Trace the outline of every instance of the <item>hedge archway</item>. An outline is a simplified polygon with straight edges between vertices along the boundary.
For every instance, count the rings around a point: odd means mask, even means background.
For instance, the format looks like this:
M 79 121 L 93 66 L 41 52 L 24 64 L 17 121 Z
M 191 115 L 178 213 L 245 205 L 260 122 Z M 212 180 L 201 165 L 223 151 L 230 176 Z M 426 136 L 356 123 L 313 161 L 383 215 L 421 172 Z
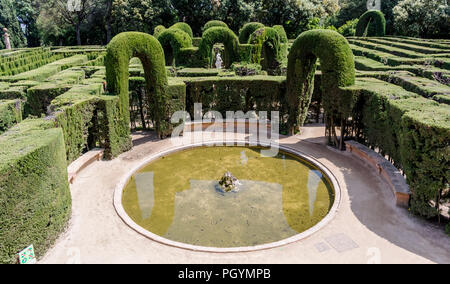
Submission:
M 286 44 L 288 43 L 288 38 L 285 30 L 283 26 L 281 25 L 274 25 L 272 28 L 276 30 L 278 33 L 279 34 L 281 43 Z
M 274 67 L 279 64 L 280 51 L 281 47 L 281 40 L 278 31 L 272 28 L 268 27 L 264 27 L 257 30 L 250 36 L 248 43 L 254 45 L 254 47 L 252 50 L 252 60 L 254 63 L 261 64 L 263 70 L 267 70 Z
M 155 27 L 153 35 L 156 38 L 158 38 L 161 33 L 167 29 L 162 25 L 159 25 Z
M 107 53 L 105 59 L 107 87 L 110 94 L 119 96 L 119 117 L 122 123 L 121 132 L 117 134 L 124 139 L 129 139 L 130 131 L 129 90 L 129 73 L 128 71 L 130 59 L 137 56 L 141 61 L 145 71 L 146 87 L 146 91 L 151 94 L 151 98 L 155 103 L 154 115 L 157 133 L 161 133 L 161 124 L 165 117 L 166 108 L 168 101 L 166 90 L 167 89 L 168 81 L 165 67 L 164 52 L 161 45 L 157 39 L 150 35 L 138 32 L 126 32 L 115 36 L 107 46 Z
M 376 10 L 368 11 L 361 16 L 356 27 L 356 36 L 361 37 L 365 36 L 370 37 L 374 36 L 377 37 L 381 37 L 385 36 L 386 30 L 386 21 L 384 15 L 381 11 Z
M 225 47 L 224 62 L 226 68 L 230 67 L 232 63 L 239 59 L 239 53 L 238 49 L 239 43 L 238 37 L 235 35 L 233 31 L 227 28 L 221 27 L 212 27 L 207 30 L 203 33 L 202 40 L 199 47 L 199 54 L 202 61 L 204 65 L 210 66 L 210 62 L 212 59 L 212 49 L 215 43 L 223 43 Z
M 319 58 L 322 75 L 322 83 L 323 103 L 326 113 L 333 115 L 345 113 L 349 107 L 343 98 L 345 92 L 341 89 L 355 84 L 355 65 L 352 51 L 347 41 L 343 36 L 336 32 L 331 30 L 312 30 L 303 33 L 296 39 L 291 49 L 288 60 L 287 87 L 287 98 L 290 106 L 289 117 L 289 125 L 291 133 L 298 132 L 305 122 L 314 87 L 314 80 L 317 60 Z M 334 128 L 333 120 L 330 125 Z
M 203 32 L 209 29 L 209 28 L 216 27 L 223 27 L 228 28 L 228 26 L 225 22 L 217 20 L 211 20 L 206 23 L 203 28 Z
M 178 63 L 178 59 L 180 49 L 185 48 L 192 47 L 192 40 L 188 34 L 183 31 L 179 29 L 174 29 L 170 28 L 172 29 L 167 29 L 160 33 L 158 40 L 161 44 L 163 48 L 165 56 L 165 62 L 167 66 L 172 66 L 174 61 Z
M 261 28 L 265 27 L 264 24 L 257 22 L 252 22 L 245 24 L 239 32 L 239 42 L 242 44 L 247 44 L 250 36 L 257 30 Z
M 170 29 L 179 29 L 187 33 L 191 38 L 192 40 L 193 36 L 193 32 L 190 26 L 186 23 L 182 22 L 178 22 L 171 26 Z

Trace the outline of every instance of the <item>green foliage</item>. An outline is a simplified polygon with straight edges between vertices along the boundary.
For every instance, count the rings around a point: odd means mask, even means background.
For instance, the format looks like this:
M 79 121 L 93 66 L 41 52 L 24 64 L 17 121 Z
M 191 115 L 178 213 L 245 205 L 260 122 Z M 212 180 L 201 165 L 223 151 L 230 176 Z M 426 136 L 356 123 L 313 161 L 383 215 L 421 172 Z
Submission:
M 280 111 L 280 116 L 287 114 L 286 109 L 287 105 L 285 101 L 286 83 L 285 77 L 267 76 L 249 76 L 245 77 L 214 77 L 192 78 L 181 78 L 186 83 L 187 89 L 186 110 L 190 113 L 192 120 L 194 117 L 194 103 L 202 103 L 204 113 L 214 110 L 220 112 L 225 119 L 227 111 L 242 111 L 246 112 L 255 110 L 256 111 L 262 110 L 270 112 L 273 111 Z
M 22 120 L 22 108 L 23 110 L 22 102 L 19 100 L 15 100 L 1 101 L 0 99 L 0 135 L 6 131 L 14 125 L 21 122 Z
M 188 24 L 181 22 L 180 22 L 171 26 L 170 29 L 178 29 L 183 31 L 188 34 L 192 41 L 193 36 L 193 33 L 191 28 Z
M 356 36 L 362 37 L 363 36 L 373 37 L 373 36 L 377 37 L 381 37 L 385 36 L 386 32 L 386 21 L 382 12 L 373 10 L 372 11 L 368 11 L 361 16 L 356 27 Z
M 281 57 L 280 55 L 281 51 L 281 40 L 278 31 L 272 28 L 266 27 L 259 29 L 252 33 L 249 39 L 248 43 L 254 45 L 252 53 L 252 62 L 262 65 L 263 70 L 271 69 L 275 68 L 280 65 Z
M 245 44 L 248 43 L 250 36 L 257 30 L 264 27 L 264 25 L 260 23 L 256 22 L 251 22 L 246 24 L 240 29 L 239 34 L 239 41 L 241 44 Z
M 180 50 L 183 48 L 187 48 L 192 47 L 192 40 L 190 36 L 185 32 L 180 29 L 170 28 L 160 33 L 158 39 L 162 46 L 164 50 L 165 57 L 165 61 L 167 66 L 173 66 L 174 60 L 177 64 L 180 60 L 183 61 L 183 59 L 180 59 Z
M 394 30 L 400 35 L 415 37 L 448 38 L 450 26 L 450 24 L 448 20 L 450 12 L 449 2 L 440 0 L 401 0 L 393 9 L 393 22 Z
M 157 25 L 159 26 L 155 27 L 153 35 L 156 38 L 158 38 L 161 33 L 167 29 L 162 25 Z
M 354 20 L 347 21 L 345 24 L 338 28 L 338 32 L 344 36 L 345 37 L 355 36 L 356 32 L 356 27 L 358 23 L 359 19 L 352 19 Z
M 65 227 L 71 213 L 71 197 L 68 183 L 67 168 L 63 136 L 61 129 L 51 127 L 53 122 L 40 119 L 26 120 L 2 135 L 0 139 L 0 225 L 0 263 L 17 263 L 17 253 L 32 243 L 38 257 L 42 256 L 56 239 Z
M 4 47 L 3 42 L 3 28 L 7 27 L 10 37 L 10 41 L 12 48 L 16 48 L 25 47 L 27 44 L 26 39 L 20 27 L 20 24 L 18 20 L 16 11 L 12 0 L 0 0 L 0 30 L 2 46 Z
M 204 32 L 200 46 L 198 51 L 199 57 L 202 61 L 205 68 L 211 66 L 212 54 L 212 49 L 215 43 L 223 43 L 225 47 L 224 62 L 225 67 L 229 67 L 234 62 L 239 61 L 239 52 L 238 48 L 239 44 L 239 40 L 237 36 L 230 29 L 222 27 L 212 27 Z
M 450 236 L 450 223 L 446 225 L 445 230 L 445 231 L 448 236 Z
M 158 40 L 147 34 L 135 32 L 127 32 L 117 36 L 109 43 L 105 60 L 107 85 L 110 95 L 119 95 L 119 115 L 121 127 L 119 139 L 123 139 L 126 145 L 130 145 L 129 128 L 130 121 L 129 104 L 129 80 L 128 67 L 131 58 L 136 57 L 140 58 L 145 71 L 146 85 L 146 89 L 149 94 L 154 106 L 153 112 L 155 117 L 156 129 L 161 135 L 161 128 L 165 122 L 169 120 L 165 111 L 169 98 L 166 92 L 167 84 L 167 78 L 164 60 L 164 52 Z
M 283 26 L 281 25 L 276 25 L 271 28 L 275 29 L 277 31 L 280 37 L 280 41 L 283 45 L 284 44 L 288 43 L 288 38 L 285 30 Z
M 289 58 L 287 78 L 287 95 L 290 107 L 290 125 L 293 131 L 298 131 L 305 121 L 312 94 L 314 89 L 314 78 L 317 59 L 320 59 L 322 75 L 322 80 L 323 100 L 325 111 L 330 114 L 339 114 L 342 116 L 349 116 L 353 105 L 352 98 L 346 97 L 340 88 L 349 86 L 354 84 L 355 80 L 355 70 L 353 54 L 347 41 L 343 36 L 334 31 L 320 29 L 305 32 L 296 39 L 289 54 Z
M 203 28 L 203 32 L 212 27 L 223 27 L 228 28 L 228 25 L 222 21 L 216 20 L 210 20 L 212 21 L 208 21 Z
M 41 84 L 28 89 L 27 92 L 27 100 L 25 106 L 25 115 L 27 116 L 31 115 L 39 117 L 43 114 L 47 114 L 47 108 L 50 104 L 52 100 L 69 90 L 71 87 L 70 85 L 66 84 L 44 83 L 46 84 Z
M 436 216 L 439 212 L 429 204 L 430 199 L 435 201 L 441 189 L 447 188 L 449 175 L 448 168 L 450 166 L 448 140 L 450 133 L 450 106 L 437 103 L 418 96 L 414 93 L 405 91 L 403 88 L 371 78 L 358 79 L 356 86 L 350 88 L 355 92 L 354 96 L 358 98 L 353 115 L 353 126 L 357 139 L 371 147 L 380 149 L 382 155 L 388 155 L 395 165 L 404 171 L 412 193 L 411 204 L 411 209 L 414 213 L 428 218 Z

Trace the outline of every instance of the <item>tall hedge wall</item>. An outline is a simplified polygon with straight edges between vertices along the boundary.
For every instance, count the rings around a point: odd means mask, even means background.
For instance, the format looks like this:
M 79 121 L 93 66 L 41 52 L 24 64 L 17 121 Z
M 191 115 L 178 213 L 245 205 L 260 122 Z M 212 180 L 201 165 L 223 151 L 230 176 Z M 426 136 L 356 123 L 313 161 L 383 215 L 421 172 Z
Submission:
M 385 36 L 386 32 L 386 21 L 384 15 L 381 11 L 372 10 L 368 11 L 361 16 L 356 27 L 356 36 L 360 37 L 364 36 L 373 37 L 381 37 Z
M 17 263 L 17 253 L 33 243 L 38 258 L 48 249 L 64 228 L 70 216 L 71 210 L 71 198 L 68 183 L 66 157 L 62 130 L 58 128 L 53 128 L 53 123 L 42 119 L 26 120 L 0 136 L 0 263 Z
M 166 92 L 167 84 L 167 77 L 164 58 L 164 52 L 158 40 L 152 36 L 144 33 L 134 32 L 126 32 L 118 35 L 112 39 L 107 48 L 107 54 L 105 59 L 106 75 L 108 90 L 111 95 L 118 95 L 120 103 L 120 118 L 123 130 L 119 132 L 123 137 L 124 142 L 129 145 L 131 143 L 129 126 L 130 122 L 129 103 L 129 75 L 128 68 L 130 59 L 134 57 L 140 58 L 145 71 L 145 75 L 148 93 L 152 94 L 151 99 L 154 103 L 155 108 L 153 112 L 155 115 L 156 128 L 159 133 L 166 132 L 170 125 L 170 118 L 166 118 L 165 108 L 169 99 Z
M 272 65 L 279 65 L 282 59 L 281 56 L 281 39 L 279 34 L 277 30 L 269 27 L 265 27 L 258 29 L 252 33 L 249 39 L 248 43 L 253 45 L 252 56 L 252 63 L 262 64 L 263 71 L 275 66 Z
M 314 77 L 316 69 L 317 58 L 320 59 L 322 78 L 323 104 L 326 112 L 330 114 L 339 114 L 346 117 L 350 116 L 354 103 L 351 97 L 346 96 L 346 93 L 341 91 L 340 87 L 346 87 L 354 84 L 355 80 L 355 68 L 353 54 L 347 41 L 343 36 L 332 30 L 313 30 L 302 33 L 295 41 L 290 51 L 288 60 L 287 87 L 287 96 L 291 108 L 289 117 L 291 130 L 293 132 L 299 131 L 305 120 L 314 88 Z
M 388 156 L 395 165 L 404 171 L 412 193 L 411 204 L 411 210 L 416 214 L 427 217 L 433 217 L 438 214 L 437 210 L 430 205 L 430 201 L 436 201 L 440 190 L 448 188 L 450 161 L 450 147 L 448 141 L 450 134 L 450 106 L 425 99 L 414 93 L 409 92 L 400 87 L 372 78 L 360 78 L 355 86 L 349 88 L 358 99 L 352 115 L 353 121 L 353 134 L 360 142 L 372 147 L 380 149 L 382 155 Z

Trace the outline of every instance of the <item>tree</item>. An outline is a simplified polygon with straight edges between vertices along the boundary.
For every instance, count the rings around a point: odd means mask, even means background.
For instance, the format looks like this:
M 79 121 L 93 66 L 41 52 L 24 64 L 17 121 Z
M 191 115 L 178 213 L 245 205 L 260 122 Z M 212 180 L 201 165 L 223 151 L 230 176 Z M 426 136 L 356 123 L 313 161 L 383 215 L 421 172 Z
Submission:
M 26 39 L 22 30 L 21 29 L 13 3 L 11 0 L 0 0 L 0 29 L 2 30 L 6 27 L 10 36 L 10 41 L 13 48 L 23 47 L 26 46 Z M 1 45 L 3 48 L 3 36 L 0 40 L 2 42 Z M 0 33 L 3 35 L 3 32 Z
M 27 39 L 28 47 L 33 47 L 40 46 L 40 38 L 39 33 L 36 22 L 37 18 L 39 14 L 39 1 L 25 0 L 15 0 L 14 5 L 17 17 L 21 26 L 23 27 L 26 39 Z
M 263 23 L 267 25 L 272 25 L 279 24 L 284 26 L 289 38 L 294 38 L 304 31 L 308 30 L 307 26 L 311 19 L 318 18 L 322 21 L 329 17 L 331 17 L 336 14 L 339 10 L 338 0 L 282 0 L 278 1 L 268 0 L 262 0 L 262 3 L 259 7 L 257 13 L 257 18 Z
M 394 7 L 393 12 L 395 25 L 393 26 L 397 34 L 418 37 L 430 37 L 434 38 L 439 37 L 448 37 L 450 28 L 450 8 L 446 0 L 402 0 Z
M 77 45 L 81 45 L 81 26 L 94 11 L 99 1 L 93 0 L 49 0 L 41 2 L 39 19 L 41 24 L 41 28 L 44 27 L 62 31 L 74 30 L 76 34 L 76 41 Z M 51 26 L 53 22 L 58 27 Z M 42 32 L 48 33 L 47 29 Z M 46 35 L 50 38 L 53 35 Z

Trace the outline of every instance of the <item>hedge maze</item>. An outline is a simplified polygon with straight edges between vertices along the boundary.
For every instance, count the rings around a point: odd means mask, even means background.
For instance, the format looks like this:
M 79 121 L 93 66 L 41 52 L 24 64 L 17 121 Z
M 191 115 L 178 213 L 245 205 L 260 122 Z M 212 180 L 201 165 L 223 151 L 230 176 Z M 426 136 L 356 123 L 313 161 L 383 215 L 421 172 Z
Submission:
M 282 133 L 299 131 L 304 122 L 317 119 L 323 109 L 330 143 L 341 148 L 343 139 L 354 139 L 378 151 L 403 171 L 412 192 L 411 211 L 426 218 L 436 216 L 439 210 L 433 205 L 448 192 L 450 175 L 450 41 L 382 36 L 345 38 L 331 30 L 316 30 L 303 33 L 295 41 L 288 40 L 282 26 L 267 27 L 257 23 L 246 25 L 238 36 L 223 23 L 215 21 L 205 25 L 202 37 L 194 37 L 188 25 L 180 23 L 168 28 L 157 26 L 154 36 L 133 32 L 117 35 L 106 48 L 98 46 L 20 49 L 0 52 L 0 263 L 14 263 L 18 251 L 33 242 L 38 255 L 42 255 L 64 228 L 70 215 L 71 203 L 66 166 L 86 152 L 97 147 L 105 148 L 105 159 L 112 159 L 131 148 L 130 131 L 137 129 L 155 129 L 162 138 L 169 135 L 173 126 L 170 122 L 171 115 L 179 110 L 186 110 L 193 115 L 193 103 L 202 102 L 204 111 L 213 110 L 221 112 L 243 110 L 280 111 Z M 211 67 L 218 49 L 223 55 L 226 69 L 220 70 Z M 364 20 L 362 26 L 365 32 L 372 29 Z M 364 17 L 378 23 L 376 14 Z M 337 137 L 336 128 L 341 130 L 341 137 Z

